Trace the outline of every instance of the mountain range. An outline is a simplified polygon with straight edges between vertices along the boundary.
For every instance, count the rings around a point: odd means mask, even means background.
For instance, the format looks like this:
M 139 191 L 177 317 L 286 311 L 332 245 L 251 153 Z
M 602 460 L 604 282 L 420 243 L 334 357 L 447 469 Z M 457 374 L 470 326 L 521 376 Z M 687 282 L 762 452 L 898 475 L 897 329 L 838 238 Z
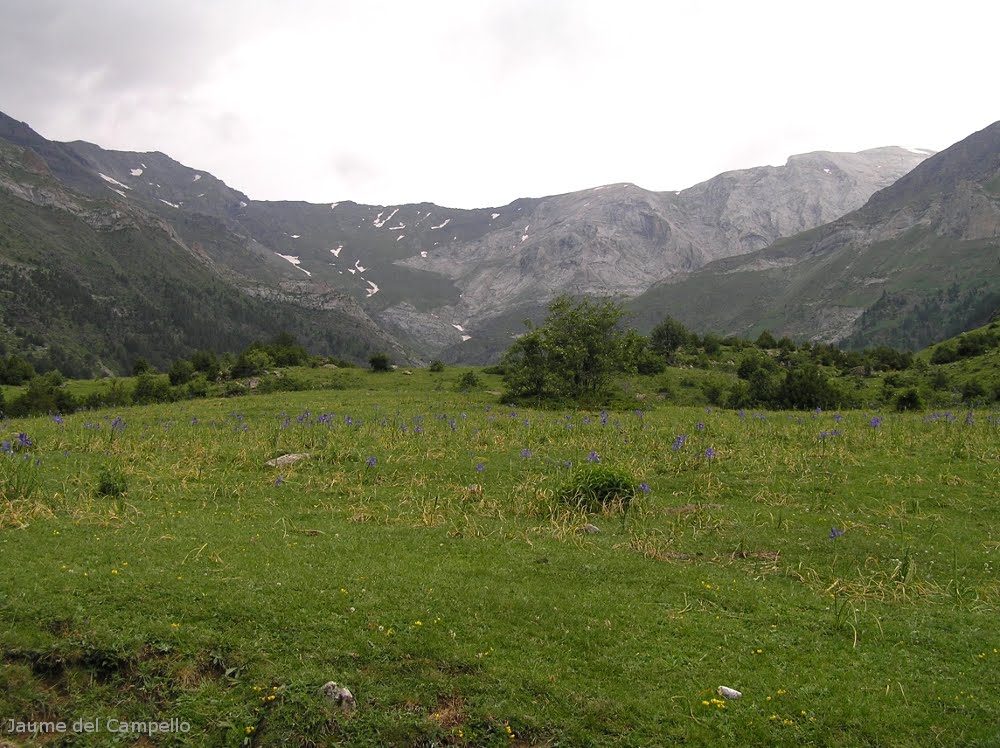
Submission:
M 287 329 L 314 351 L 358 360 L 379 349 L 401 360 L 491 361 L 506 348 L 524 318 L 540 316 L 548 300 L 560 293 L 610 295 L 624 300 L 646 330 L 668 313 L 696 329 L 748 334 L 760 330 L 859 347 L 878 341 L 915 348 L 978 322 L 996 307 L 998 124 L 940 153 L 888 146 L 855 153 L 817 152 L 790 157 L 784 167 L 767 166 L 725 173 L 679 192 L 655 192 L 620 183 L 551 197 L 519 199 L 505 206 L 460 211 L 427 203 L 385 206 L 255 201 L 207 172 L 180 164 L 165 154 L 112 151 L 81 141 L 61 143 L 45 139 L 25 124 L 0 113 L 0 286 L 3 348 L 28 353 L 68 372 L 122 371 L 141 355 L 158 365 L 199 348 L 229 350 Z

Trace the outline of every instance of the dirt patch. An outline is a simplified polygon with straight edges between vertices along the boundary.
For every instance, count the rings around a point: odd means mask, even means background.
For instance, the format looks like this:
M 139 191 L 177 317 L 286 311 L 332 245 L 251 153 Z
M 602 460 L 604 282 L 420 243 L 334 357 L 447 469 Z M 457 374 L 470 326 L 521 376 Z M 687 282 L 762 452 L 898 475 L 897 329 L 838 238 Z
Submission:
M 449 696 L 445 697 L 439 697 L 438 704 L 434 711 L 429 714 L 428 718 L 440 725 L 442 728 L 451 729 L 459 726 L 463 724 L 467 721 L 468 717 L 465 707 L 464 700 L 459 696 Z

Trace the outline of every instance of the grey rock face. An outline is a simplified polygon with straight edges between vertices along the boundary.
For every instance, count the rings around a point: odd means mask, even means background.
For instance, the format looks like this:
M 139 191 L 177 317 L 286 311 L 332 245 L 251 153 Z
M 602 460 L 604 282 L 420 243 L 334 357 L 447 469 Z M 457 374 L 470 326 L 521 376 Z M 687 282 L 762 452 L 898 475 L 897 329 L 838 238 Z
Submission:
M 653 193 L 630 184 L 620 184 L 540 199 L 515 222 L 470 241 L 455 241 L 437 249 L 430 257 L 413 257 L 397 262 L 450 277 L 462 291 L 460 302 L 434 310 L 441 315 L 480 322 L 526 304 L 548 300 L 560 293 L 636 296 L 663 279 L 701 267 L 712 260 L 752 252 L 782 238 L 819 226 L 863 205 L 872 194 L 896 181 L 931 153 L 891 147 L 855 153 L 818 152 L 791 157 L 784 167 L 764 167 L 728 172 L 679 193 Z

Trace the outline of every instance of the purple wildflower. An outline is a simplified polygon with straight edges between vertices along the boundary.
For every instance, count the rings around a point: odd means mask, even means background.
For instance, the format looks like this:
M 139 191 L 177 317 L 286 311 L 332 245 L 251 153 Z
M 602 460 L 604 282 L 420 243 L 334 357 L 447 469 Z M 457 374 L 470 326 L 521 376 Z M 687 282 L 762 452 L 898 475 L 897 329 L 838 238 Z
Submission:
M 52 419 L 55 424 L 59 425 L 63 424 L 63 419 L 60 415 L 56 415 L 52 417 Z
M 700 431 L 704 430 L 706 425 L 702 422 L 698 422 L 696 425 L 696 429 Z
M 477 463 L 476 467 L 475 465 L 475 470 L 480 473 L 481 473 L 485 470 L 485 466 L 484 463 Z
M 118 415 L 111 423 L 111 427 L 113 431 L 119 433 L 125 430 L 126 424 L 124 420 Z
M 283 477 L 279 475 L 275 480 L 274 482 L 274 486 L 279 486 L 283 485 L 285 481 L 284 481 Z
M 832 541 L 844 534 L 845 531 L 832 526 L 829 536 Z
M 33 446 L 33 441 L 29 438 L 27 434 L 22 432 L 17 435 L 16 439 L 18 448 L 27 448 Z
M 686 434 L 676 436 L 672 446 L 672 451 L 678 451 L 683 447 L 685 442 L 687 438 Z
M 876 429 L 880 427 L 882 423 L 882 418 L 878 416 L 874 416 L 869 422 L 870 426 Z
M 524 450 L 523 448 L 520 454 L 523 459 L 527 459 L 531 457 L 532 453 L 531 453 L 530 449 L 525 448 Z
M 599 455 L 593 450 L 591 450 L 587 458 L 587 462 L 596 463 L 600 463 L 601 459 Z
M 833 417 L 836 422 L 839 423 L 843 421 L 843 416 L 840 414 L 835 414 Z
M 649 493 L 651 490 L 649 486 L 644 482 L 642 482 L 639 486 L 639 490 L 643 491 L 645 493 Z
M 712 447 L 706 448 L 705 455 L 708 460 L 713 459 L 717 454 L 716 450 Z
M 367 458 L 366 463 L 367 467 L 372 468 L 376 466 L 377 460 L 375 456 L 371 456 Z
M 0 445 L 0 451 L 4 454 L 11 454 L 13 451 L 12 442 L 5 440 Z

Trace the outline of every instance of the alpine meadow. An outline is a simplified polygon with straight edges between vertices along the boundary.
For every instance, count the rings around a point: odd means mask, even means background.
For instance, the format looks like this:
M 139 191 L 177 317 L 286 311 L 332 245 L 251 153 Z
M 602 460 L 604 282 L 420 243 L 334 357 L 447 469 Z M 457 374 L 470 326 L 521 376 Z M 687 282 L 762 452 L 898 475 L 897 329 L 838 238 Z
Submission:
M 0 697 L 0 747 L 254 748 L 379 747 L 645 748 L 672 745 L 845 748 L 998 748 L 1000 734 L 1000 121 L 940 151 L 893 146 L 792 155 L 785 164 L 728 171 L 685 189 L 655 192 L 624 182 L 482 208 L 258 200 L 159 151 L 114 151 L 81 140 L 55 141 L 0 113 Z M 281 77 L 281 156 L 304 181 L 313 171 L 376 177 L 362 156 L 336 159 L 317 145 L 308 166 L 294 165 L 296 88 Z M 453 104 L 428 76 L 418 88 L 437 104 L 432 117 L 399 99 L 399 123 L 442 122 Z M 381 82 L 331 122 L 330 140 L 394 86 Z M 260 163 L 228 114 L 198 120 Z M 165 118 L 184 136 L 181 110 L 201 95 L 170 95 L 171 112 L 142 111 L 143 123 Z M 146 99 L 128 94 L 102 115 L 123 126 Z M 338 95 L 304 97 L 342 102 L 353 77 L 324 64 Z M 228 56 L 184 65 L 189 75 L 239 67 Z M 149 46 L 172 25 L 115 43 Z M 427 143 L 437 165 L 459 160 Z M 250 23 L 256 9 L 247 4 L 231 22 Z M 95 90 L 118 78 L 94 73 Z

